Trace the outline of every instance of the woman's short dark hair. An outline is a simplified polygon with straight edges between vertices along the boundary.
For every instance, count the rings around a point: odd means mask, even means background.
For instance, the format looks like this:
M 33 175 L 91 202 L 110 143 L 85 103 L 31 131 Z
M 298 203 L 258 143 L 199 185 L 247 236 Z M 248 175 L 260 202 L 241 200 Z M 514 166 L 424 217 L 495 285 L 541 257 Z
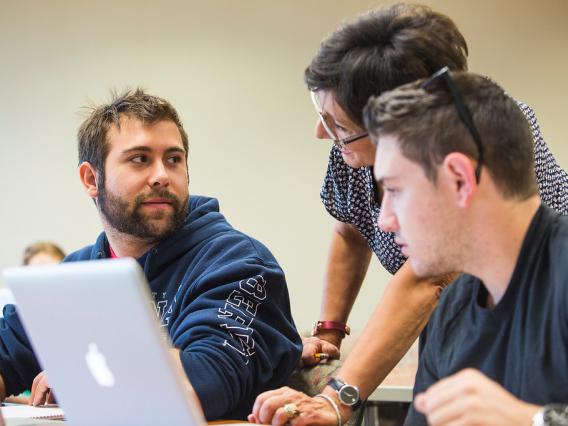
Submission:
M 362 126 L 362 112 L 368 98 L 421 78 L 425 78 L 445 66 L 455 71 L 467 71 L 467 45 L 463 36 L 450 18 L 423 5 L 396 4 L 370 11 L 343 25 L 323 41 L 318 51 L 305 72 L 304 80 L 310 90 L 324 89 L 333 91 L 337 102 L 353 122 Z

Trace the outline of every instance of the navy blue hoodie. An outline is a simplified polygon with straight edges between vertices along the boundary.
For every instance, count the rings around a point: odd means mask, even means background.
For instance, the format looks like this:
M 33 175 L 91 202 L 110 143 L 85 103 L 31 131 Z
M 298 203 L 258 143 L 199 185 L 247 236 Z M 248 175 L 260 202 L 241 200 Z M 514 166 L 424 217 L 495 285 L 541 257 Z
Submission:
M 227 418 L 246 418 L 257 394 L 281 386 L 299 362 L 302 345 L 291 316 L 289 297 L 284 275 L 276 260 L 265 246 L 231 227 L 220 212 L 217 200 L 198 196 L 190 196 L 189 212 L 183 227 L 172 236 L 161 242 L 138 259 L 149 283 L 157 314 L 163 327 L 167 327 L 173 345 L 180 349 L 182 364 L 201 401 L 207 419 Z M 5 320 L 0 320 L 0 372 L 4 379 L 8 395 L 28 388 L 40 369 L 13 306 L 5 308 Z M 107 237 L 103 232 L 93 246 L 89 246 L 68 256 L 65 261 L 96 260 L 110 257 Z

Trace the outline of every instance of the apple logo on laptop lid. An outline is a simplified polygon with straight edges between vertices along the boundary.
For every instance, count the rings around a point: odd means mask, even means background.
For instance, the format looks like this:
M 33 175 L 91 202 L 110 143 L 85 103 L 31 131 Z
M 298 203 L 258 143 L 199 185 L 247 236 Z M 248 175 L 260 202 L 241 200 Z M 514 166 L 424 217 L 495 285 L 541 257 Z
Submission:
M 91 374 L 99 385 L 103 387 L 113 387 L 115 383 L 115 378 L 106 361 L 106 358 L 103 353 L 99 351 L 96 343 L 89 343 L 88 350 L 85 356 L 87 366 Z

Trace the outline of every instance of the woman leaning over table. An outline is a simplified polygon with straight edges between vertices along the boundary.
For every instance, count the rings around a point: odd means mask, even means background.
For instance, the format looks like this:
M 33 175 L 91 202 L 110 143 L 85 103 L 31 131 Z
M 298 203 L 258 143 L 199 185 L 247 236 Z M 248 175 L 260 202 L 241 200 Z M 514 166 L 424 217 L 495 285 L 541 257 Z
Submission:
M 427 77 L 446 65 L 454 71 L 467 69 L 467 43 L 450 18 L 422 5 L 399 4 L 369 12 L 342 26 L 324 41 L 305 73 L 305 79 L 319 117 L 315 131 L 317 138 L 333 140 L 328 168 L 321 193 L 321 197 L 327 211 L 336 219 L 327 264 L 321 312 L 312 337 L 305 339 L 302 359 L 305 366 L 319 362 L 313 354 L 323 352 L 337 358 L 342 339 L 348 334 L 347 320 L 367 270 L 373 252 L 393 276 L 361 337 L 337 375 L 342 382 L 358 388 L 360 399 L 366 399 L 404 355 L 423 329 L 436 305 L 441 290 L 452 278 L 443 276 L 438 280 L 421 280 L 416 277 L 394 241 L 394 235 L 381 231 L 377 224 L 381 200 L 371 172 L 376 150 L 362 124 L 362 110 L 369 97 L 418 79 Z M 353 408 L 340 403 L 336 391 L 329 384 L 323 391 L 324 397 L 311 398 L 299 392 L 284 388 L 262 394 L 257 399 L 250 419 L 256 422 L 285 421 L 296 416 L 296 412 L 283 412 L 285 403 L 295 402 L 310 424 L 338 424 L 337 413 L 345 422 L 353 413 Z M 526 105 L 518 103 L 531 126 L 534 138 L 535 166 L 542 202 L 563 214 L 568 214 L 568 175 L 556 162 L 541 135 L 534 112 Z M 334 413 L 333 405 L 327 398 L 332 398 L 340 410 Z

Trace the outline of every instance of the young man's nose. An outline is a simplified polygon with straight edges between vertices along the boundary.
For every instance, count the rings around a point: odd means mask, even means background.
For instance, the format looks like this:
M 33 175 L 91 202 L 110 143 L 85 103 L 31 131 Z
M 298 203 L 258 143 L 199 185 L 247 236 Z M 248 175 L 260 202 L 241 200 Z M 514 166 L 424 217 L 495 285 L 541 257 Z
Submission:
M 384 196 L 381 204 L 381 208 L 378 219 L 378 224 L 379 228 L 386 232 L 394 232 L 398 231 L 398 223 L 396 217 L 393 213 L 389 205 L 388 200 L 385 202 L 385 198 Z
M 150 180 L 150 185 L 154 187 L 161 186 L 166 186 L 170 183 L 170 178 L 167 172 L 166 166 L 160 161 L 156 163 L 152 169 L 152 174 Z

